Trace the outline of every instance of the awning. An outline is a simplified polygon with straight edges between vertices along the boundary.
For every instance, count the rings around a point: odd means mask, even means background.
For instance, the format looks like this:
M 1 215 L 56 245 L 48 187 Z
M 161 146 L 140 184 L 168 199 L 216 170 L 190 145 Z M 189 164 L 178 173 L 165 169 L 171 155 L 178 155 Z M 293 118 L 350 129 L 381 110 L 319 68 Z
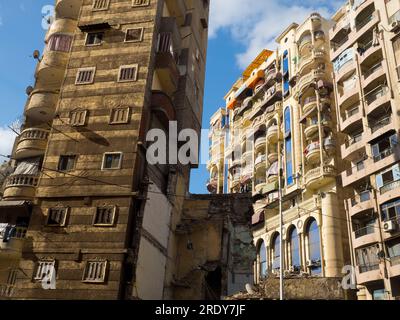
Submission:
M 3 214 L 9 215 L 13 215 L 17 214 L 23 216 L 29 216 L 30 214 L 32 203 L 29 201 L 22 200 L 20 201 L 0 201 L 0 214 L 5 215 Z
M 104 22 L 104 21 L 102 22 L 96 22 L 88 24 L 79 25 L 78 28 L 83 32 L 89 32 L 99 30 L 103 30 L 111 28 L 111 26 L 108 22 Z
M 279 165 L 278 161 L 277 161 L 273 163 L 268 170 L 267 174 L 267 178 L 268 177 L 275 175 L 278 175 L 279 171 Z
M 245 184 L 246 184 L 251 180 L 252 176 L 249 174 L 250 175 L 246 175 L 242 177 L 241 176 L 241 181 L 240 181 L 242 185 Z
M 261 223 L 265 221 L 265 219 L 264 208 L 258 212 L 255 213 L 252 217 L 252 225 L 254 226 Z
M 245 84 L 247 87 L 248 88 L 254 89 L 259 81 L 259 80 L 264 78 L 265 74 L 263 70 L 259 70 L 251 77 L 247 80 Z
M 227 104 L 227 109 L 229 110 L 233 110 L 235 107 L 237 103 L 237 100 L 235 99 L 230 100 Z
M 10 208 L 19 207 L 23 207 L 31 205 L 31 202 L 23 200 L 19 201 L 0 201 L 0 208 Z

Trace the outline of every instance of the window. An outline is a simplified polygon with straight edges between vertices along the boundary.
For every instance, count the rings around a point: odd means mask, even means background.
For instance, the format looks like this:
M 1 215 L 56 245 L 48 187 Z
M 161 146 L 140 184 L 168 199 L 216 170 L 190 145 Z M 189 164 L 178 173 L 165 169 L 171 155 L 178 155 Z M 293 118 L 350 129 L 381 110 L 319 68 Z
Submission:
M 48 279 L 52 279 L 53 276 L 55 271 L 55 260 L 40 260 L 39 262 L 38 260 L 36 271 L 34 276 L 34 280 L 36 280 L 40 281 L 47 278 Z
M 272 247 L 273 249 L 273 260 L 272 269 L 276 271 L 279 271 L 280 269 L 280 264 L 281 246 L 281 241 L 280 236 L 281 235 L 277 234 L 274 239 Z
M 96 11 L 99 10 L 107 10 L 109 7 L 110 0 L 94 0 L 92 10 Z
M 48 50 L 52 51 L 69 52 L 71 47 L 72 41 L 72 37 L 68 35 L 59 34 L 55 34 L 50 37 L 48 44 Z
M 94 260 L 92 261 L 87 261 L 86 264 L 83 276 L 83 282 L 96 283 L 103 283 L 105 282 L 107 267 L 108 264 L 106 260 Z
M 290 107 L 286 107 L 284 115 L 285 127 L 285 147 L 286 169 L 286 173 L 287 185 L 289 186 L 293 184 L 294 183 L 293 172 L 292 151 L 291 120 L 291 111 Z
M 295 227 L 291 230 L 289 238 L 290 254 L 290 260 L 291 266 L 295 268 L 296 272 L 300 269 L 301 265 L 300 255 L 299 240 L 298 234 L 296 229 Z
M 93 83 L 96 69 L 95 67 L 90 67 L 92 68 L 83 68 L 79 69 L 77 73 L 76 80 L 75 84 L 91 84 Z
M 73 126 L 83 126 L 86 124 L 86 120 L 87 112 L 86 110 L 76 110 L 70 112 L 70 125 Z
M 127 29 L 126 31 L 125 42 L 140 42 L 143 40 L 144 28 L 133 28 L 131 29 Z
M 136 81 L 137 79 L 138 66 L 137 64 L 135 65 L 125 66 L 121 66 L 119 70 L 118 82 L 125 82 Z
M 132 5 L 133 7 L 148 6 L 150 1 L 151 0 L 132 0 Z
M 378 255 L 380 250 L 378 245 L 374 245 L 372 246 L 359 249 L 356 250 L 356 258 L 360 273 L 363 273 L 379 269 L 379 264 L 380 264 Z
M 103 41 L 104 33 L 102 32 L 98 32 L 96 33 L 88 33 L 87 35 L 86 42 L 86 46 L 90 46 L 101 45 L 102 41 Z
M 308 266 L 310 271 L 312 275 L 318 275 L 322 273 L 321 264 L 320 239 L 319 227 L 318 226 L 317 221 L 313 219 L 309 222 L 307 230 L 308 254 L 308 261 L 309 259 Z
M 395 185 L 391 185 L 395 182 L 399 181 L 400 179 L 400 167 L 398 163 L 391 168 L 381 173 L 376 176 L 376 181 L 377 187 L 380 191 L 382 194 L 391 190 L 395 188 L 397 186 Z
M 103 206 L 101 207 L 97 207 L 96 210 L 93 223 L 94 226 L 113 226 L 115 222 L 116 208 L 115 206 Z
M 128 107 L 124 108 L 118 108 L 112 109 L 110 117 L 110 124 L 125 124 L 129 122 L 130 108 Z
M 66 172 L 71 171 L 75 168 L 75 164 L 77 156 L 75 155 L 62 155 L 59 160 L 58 169 L 60 171 L 64 171 Z
M 262 279 L 266 278 L 267 274 L 267 260 L 266 247 L 264 242 L 262 241 L 259 246 L 258 255 L 258 261 L 259 275 L 260 279 Z
M 395 221 L 395 220 L 399 222 L 400 224 L 400 199 L 393 201 L 388 203 L 381 206 L 382 218 L 383 221 L 388 221 L 390 220 Z
M 49 226 L 57 226 L 61 227 L 65 226 L 68 210 L 68 208 L 64 207 L 55 207 L 57 208 L 52 208 L 48 209 L 47 223 L 45 223 Z
M 105 153 L 103 157 L 102 170 L 114 170 L 121 169 L 122 158 L 122 154 L 121 152 L 117 152 L 115 153 Z

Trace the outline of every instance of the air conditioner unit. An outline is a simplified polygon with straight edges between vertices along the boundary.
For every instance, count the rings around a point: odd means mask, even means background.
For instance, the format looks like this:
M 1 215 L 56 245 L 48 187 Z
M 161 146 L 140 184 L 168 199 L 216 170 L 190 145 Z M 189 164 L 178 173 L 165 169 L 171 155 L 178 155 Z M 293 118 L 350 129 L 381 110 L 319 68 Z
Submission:
M 390 233 L 388 232 L 392 232 L 396 230 L 397 226 L 395 222 L 393 221 L 388 221 L 386 222 L 385 222 L 383 227 L 384 231 Z
M 396 31 L 400 30 L 400 21 L 399 21 L 395 20 L 397 21 L 392 22 L 391 27 L 391 31 L 394 32 L 398 32 Z

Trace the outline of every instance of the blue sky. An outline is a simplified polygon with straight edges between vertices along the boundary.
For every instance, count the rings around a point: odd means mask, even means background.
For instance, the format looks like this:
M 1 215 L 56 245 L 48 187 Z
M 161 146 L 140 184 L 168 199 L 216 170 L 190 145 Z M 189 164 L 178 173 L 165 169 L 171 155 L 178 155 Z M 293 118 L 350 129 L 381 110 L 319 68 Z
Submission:
M 220 107 L 224 104 L 223 97 L 241 73 L 241 71 L 262 48 L 275 48 L 274 39 L 283 29 L 293 21 L 300 22 L 309 14 L 314 11 L 318 11 L 327 17 L 344 1 L 334 0 L 327 1 L 323 0 L 279 0 L 211 0 L 210 37 L 208 53 L 203 124 L 203 128 L 208 128 L 210 116 Z M 34 82 L 33 74 L 36 62 L 32 57 L 32 53 L 35 49 L 42 50 L 44 45 L 43 40 L 45 32 L 42 28 L 42 9 L 45 5 L 53 4 L 53 0 L 0 0 L 0 42 L 2 46 L 0 54 L 0 154 L 9 153 L 14 135 L 7 130 L 7 126 L 22 115 L 26 99 L 25 88 Z M 204 164 L 198 169 L 192 171 L 191 192 L 196 193 L 206 193 L 205 185 L 208 175 Z

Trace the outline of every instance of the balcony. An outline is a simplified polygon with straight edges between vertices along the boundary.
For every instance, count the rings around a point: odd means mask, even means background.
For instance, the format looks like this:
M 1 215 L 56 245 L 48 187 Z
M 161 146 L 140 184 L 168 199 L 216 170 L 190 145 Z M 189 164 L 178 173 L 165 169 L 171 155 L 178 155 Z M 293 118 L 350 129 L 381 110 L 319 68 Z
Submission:
M 303 109 L 303 114 L 306 114 L 312 110 L 317 107 L 317 98 L 314 96 L 310 97 L 309 97 L 304 100 Z
M 379 85 L 379 86 L 365 94 L 365 98 L 367 106 L 366 107 L 366 113 L 369 114 L 376 110 L 382 106 L 390 101 L 391 97 L 391 93 L 388 87 L 384 85 Z
M 353 232 L 353 245 L 354 249 L 360 248 L 369 245 L 379 242 L 378 228 L 378 224 L 376 223 L 373 225 L 369 225 L 358 229 Z
M 400 256 L 390 257 L 390 275 L 391 277 L 395 277 L 400 276 Z
M 313 64 L 317 62 L 317 60 L 324 60 L 325 56 L 325 50 L 319 49 L 314 49 L 311 54 L 301 59 L 298 66 L 298 74 L 301 75 L 305 69 L 309 67 Z
M 41 86 L 45 86 L 47 82 L 50 83 L 54 86 L 60 86 L 62 81 L 64 77 L 65 71 L 69 56 L 69 51 L 53 50 L 46 48 L 46 49 L 41 60 L 38 64 L 36 68 L 35 75 Z
M 371 124 L 370 125 L 370 130 L 371 134 L 368 141 L 372 141 L 376 139 L 394 128 L 394 125 L 392 116 L 386 116 L 382 118 Z
M 362 77 L 362 84 L 364 88 L 365 88 L 374 81 L 383 76 L 386 74 L 386 68 L 383 67 L 382 61 L 378 63 L 377 63 L 371 67 L 366 71 L 364 73 Z
M 366 33 L 373 27 L 378 23 L 380 22 L 379 12 L 377 11 L 376 11 L 371 14 L 370 14 L 356 22 L 355 30 L 356 32 L 356 38 L 360 37 Z
M 267 133 L 266 137 L 268 142 L 271 143 L 277 143 L 279 139 L 279 127 L 276 125 L 272 125 L 274 126 L 270 126 L 267 130 Z
M 32 92 L 25 108 L 25 115 L 30 118 L 39 121 L 43 121 L 45 122 L 53 119 L 58 98 L 58 93 L 52 91 L 36 90 Z
M 180 25 L 184 24 L 184 19 L 186 11 L 186 7 L 184 1 L 185 0 L 165 0 L 165 2 L 168 8 L 169 14 L 177 19 Z
M 3 234 L 0 238 L 0 257 L 3 259 L 17 259 L 22 255 L 22 251 L 25 240 L 27 229 L 26 227 L 9 226 L 7 229 L 7 234 Z
M 339 93 L 338 103 L 341 108 L 345 106 L 351 105 L 359 101 L 360 99 L 360 89 L 359 82 L 357 81 L 356 80 L 353 87 L 346 88 L 346 91 L 343 91 L 340 95 Z
M 360 106 L 355 107 L 357 108 L 352 108 L 345 111 L 346 115 L 346 118 L 341 117 L 341 124 L 340 122 L 341 130 L 341 131 L 345 131 L 345 130 L 359 122 L 360 127 L 362 124 L 361 122 L 363 117 Z
M 300 53 L 303 52 L 303 51 L 306 47 L 307 46 L 311 45 L 312 41 L 312 37 L 310 33 L 309 35 L 304 36 L 302 39 L 300 39 L 298 47 L 299 45 L 299 51 Z
M 380 195 L 384 195 L 392 191 L 397 190 L 400 188 L 400 180 L 396 180 L 398 181 L 395 181 L 388 183 L 382 187 L 381 187 L 379 191 L 380 191 Z M 395 196 L 394 194 L 393 196 Z
M 255 149 L 257 149 L 261 147 L 265 147 L 266 143 L 266 137 L 264 136 L 262 137 L 260 137 L 256 139 L 255 144 Z
M 156 62 L 155 64 L 156 74 L 160 83 L 161 90 L 167 93 L 171 98 L 177 89 L 180 76 L 179 70 L 177 64 L 177 59 L 179 55 L 181 44 L 181 38 L 175 18 L 167 17 L 162 17 L 160 32 L 158 36 L 158 45 L 156 51 Z
M 57 34 L 69 35 L 73 36 L 76 30 L 77 26 L 77 21 L 73 19 L 61 18 L 53 21 L 46 35 L 45 41 L 48 42 L 52 35 Z M 68 0 L 66 0 L 62 2 L 71 2 Z
M 276 152 L 270 152 L 268 155 L 268 162 L 271 164 L 276 162 L 277 160 L 278 162 L 278 153 Z
M 307 162 L 310 164 L 320 163 L 320 157 L 321 159 L 320 152 L 320 143 L 318 142 L 314 142 L 310 144 L 309 144 L 304 152 Z
M 258 169 L 266 166 L 266 155 L 264 154 L 265 155 L 258 156 L 255 161 L 255 165 L 254 165 L 256 170 L 258 170 Z
M 55 10 L 57 14 L 57 17 L 61 18 L 78 19 L 78 17 L 81 5 L 82 4 L 82 0 L 57 0 L 56 3 Z
M 375 263 L 377 264 L 359 265 L 358 264 L 358 268 L 356 270 L 356 274 L 357 284 L 360 285 L 364 285 L 370 282 L 378 281 L 383 279 L 381 272 L 379 263 Z
M 305 184 L 307 188 L 314 189 L 318 189 L 327 184 L 330 183 L 334 182 L 336 178 L 336 169 L 332 166 L 327 165 L 329 166 L 322 166 L 308 171 L 305 176 Z
M 321 80 L 325 75 L 325 71 L 321 70 L 318 70 L 314 69 L 309 73 L 300 78 L 297 84 L 297 92 L 301 95 L 303 91 L 313 84 L 319 80 Z
M 44 154 L 47 144 L 47 140 L 49 135 L 49 131 L 41 129 L 34 128 L 30 128 L 23 131 L 19 137 L 15 152 L 15 158 L 18 159 L 36 157 Z
M 31 200 L 35 195 L 35 188 L 38 183 L 39 176 L 35 175 L 12 175 L 7 178 L 5 182 L 4 187 L 3 199 L 8 200 Z
M 342 158 L 345 159 L 351 159 L 354 154 L 362 149 L 364 149 L 365 151 L 366 143 L 365 134 L 361 133 L 356 135 L 355 135 L 349 139 L 341 146 L 341 150 Z
M 366 191 L 359 194 L 358 194 L 351 199 L 347 200 L 348 204 L 349 211 L 349 215 L 353 217 L 354 216 L 362 212 L 366 211 L 375 210 L 375 199 L 370 191 Z

